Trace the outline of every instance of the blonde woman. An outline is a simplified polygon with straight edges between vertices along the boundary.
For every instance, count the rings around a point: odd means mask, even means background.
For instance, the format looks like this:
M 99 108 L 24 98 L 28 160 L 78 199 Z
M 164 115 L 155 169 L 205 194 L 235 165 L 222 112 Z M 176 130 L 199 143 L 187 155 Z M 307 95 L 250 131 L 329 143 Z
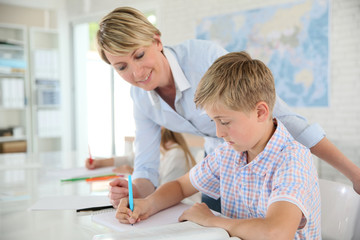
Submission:
M 119 7 L 108 14 L 100 21 L 97 39 L 99 54 L 106 63 L 110 64 L 123 79 L 132 85 L 131 94 L 134 105 L 134 116 L 136 128 L 134 169 L 133 176 L 133 189 L 135 197 L 145 197 L 152 193 L 159 184 L 159 175 L 158 168 L 160 160 L 160 127 L 163 126 L 176 132 L 184 132 L 204 137 L 205 141 L 204 149 L 206 154 L 210 154 L 223 140 L 217 137 L 215 123 L 200 109 L 196 108 L 193 100 L 195 91 L 201 78 L 210 66 L 217 58 L 226 54 L 226 50 L 212 42 L 200 40 L 189 40 L 174 46 L 164 46 L 161 37 L 161 32 L 149 22 L 141 12 L 133 8 L 127 7 Z M 291 111 L 283 101 L 277 96 L 273 114 L 282 122 L 296 140 L 311 149 L 312 153 L 324 160 L 339 170 L 353 182 L 355 190 L 360 194 L 360 169 L 345 156 L 326 138 L 323 129 L 317 124 L 309 124 L 305 118 Z M 128 196 L 127 182 L 117 179 L 110 183 L 111 188 L 109 194 L 112 204 L 116 207 L 121 199 Z

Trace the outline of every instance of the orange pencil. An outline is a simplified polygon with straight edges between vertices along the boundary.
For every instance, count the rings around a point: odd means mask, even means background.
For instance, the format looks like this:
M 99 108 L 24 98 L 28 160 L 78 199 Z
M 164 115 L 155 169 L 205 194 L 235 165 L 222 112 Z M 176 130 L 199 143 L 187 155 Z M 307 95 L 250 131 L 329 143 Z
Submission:
M 96 181 L 100 181 L 107 180 L 120 177 L 124 177 L 124 175 L 112 175 L 114 176 L 109 176 L 95 177 L 86 179 L 87 182 Z

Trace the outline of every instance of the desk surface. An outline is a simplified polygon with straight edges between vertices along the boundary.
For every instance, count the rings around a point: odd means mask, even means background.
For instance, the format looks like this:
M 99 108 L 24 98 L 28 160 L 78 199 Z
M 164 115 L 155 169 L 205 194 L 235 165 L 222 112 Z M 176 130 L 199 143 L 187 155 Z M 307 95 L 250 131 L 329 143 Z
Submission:
M 71 164 L 75 162 L 80 162 L 76 158 L 76 154 L 52 153 L 47 153 L 36 155 L 21 154 L 0 154 L 0 239 L 22 240 L 37 239 L 47 239 L 51 240 L 64 239 L 92 239 L 93 235 L 112 232 L 112 230 L 92 222 L 90 214 L 79 214 L 72 210 L 31 211 L 27 210 L 30 207 L 39 199 L 43 197 L 54 196 L 79 195 L 83 196 L 92 195 L 107 195 L 106 188 L 101 191 L 94 191 L 92 184 L 82 181 L 67 183 L 60 183 L 59 179 L 48 177 L 45 172 L 59 169 L 77 167 Z

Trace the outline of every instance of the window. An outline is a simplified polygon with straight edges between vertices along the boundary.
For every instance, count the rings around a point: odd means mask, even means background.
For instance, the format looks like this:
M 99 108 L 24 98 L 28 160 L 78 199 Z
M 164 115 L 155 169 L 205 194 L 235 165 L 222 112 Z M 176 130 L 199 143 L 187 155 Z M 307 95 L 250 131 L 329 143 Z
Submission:
M 98 27 L 98 23 L 84 23 L 80 24 L 75 24 L 73 28 L 74 43 L 75 96 L 75 111 L 74 115 L 76 148 L 79 153 L 79 161 L 83 161 L 88 155 L 88 147 L 90 147 L 92 156 L 105 157 L 124 154 L 124 142 L 125 136 L 134 136 L 135 132 L 135 126 L 133 118 L 132 101 L 130 97 L 130 84 L 125 81 L 107 64 L 100 57 L 96 48 L 96 34 Z M 152 23 L 156 26 L 156 16 L 153 10 L 145 14 Z

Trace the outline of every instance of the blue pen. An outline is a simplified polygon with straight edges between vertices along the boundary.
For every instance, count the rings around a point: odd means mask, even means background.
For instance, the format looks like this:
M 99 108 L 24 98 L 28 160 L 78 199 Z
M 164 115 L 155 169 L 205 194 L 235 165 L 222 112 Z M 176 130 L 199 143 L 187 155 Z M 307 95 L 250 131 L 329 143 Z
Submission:
M 129 206 L 131 211 L 133 211 L 134 207 L 133 201 L 133 197 L 132 184 L 131 175 L 128 175 L 128 185 L 129 201 Z

